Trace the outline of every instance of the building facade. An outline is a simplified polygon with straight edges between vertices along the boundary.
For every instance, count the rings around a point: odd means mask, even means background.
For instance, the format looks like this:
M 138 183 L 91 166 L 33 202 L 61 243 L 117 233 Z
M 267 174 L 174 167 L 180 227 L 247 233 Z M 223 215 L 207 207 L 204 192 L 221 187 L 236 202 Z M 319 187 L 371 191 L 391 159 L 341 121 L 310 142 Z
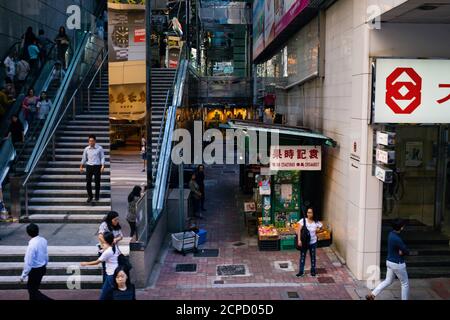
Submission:
M 442 14 L 448 11 L 449 6 L 441 3 L 431 6 L 422 1 L 403 1 L 337 0 L 317 10 L 316 15 L 294 33 L 286 36 L 286 40 L 270 58 L 256 63 L 257 75 L 271 79 L 276 93 L 275 112 L 282 114 L 286 124 L 304 126 L 320 131 L 338 142 L 338 147 L 326 150 L 324 165 L 324 195 L 322 216 L 332 227 L 335 248 L 358 280 L 379 278 L 378 266 L 382 265 L 382 228 L 390 219 L 399 217 L 417 222 L 434 230 L 448 231 L 449 217 L 446 208 L 446 180 L 438 178 L 446 167 L 447 157 L 440 146 L 445 144 L 445 124 L 418 126 L 399 124 L 376 124 L 372 116 L 372 106 L 376 63 L 380 58 L 441 59 L 450 59 L 450 46 L 445 36 L 450 30 L 448 15 Z M 396 178 L 393 184 L 385 184 L 375 177 L 374 169 L 376 162 L 374 155 L 376 131 L 396 131 L 397 142 L 395 146 L 396 163 L 392 169 Z M 415 145 L 417 154 L 421 152 L 419 163 L 407 166 L 407 162 Z

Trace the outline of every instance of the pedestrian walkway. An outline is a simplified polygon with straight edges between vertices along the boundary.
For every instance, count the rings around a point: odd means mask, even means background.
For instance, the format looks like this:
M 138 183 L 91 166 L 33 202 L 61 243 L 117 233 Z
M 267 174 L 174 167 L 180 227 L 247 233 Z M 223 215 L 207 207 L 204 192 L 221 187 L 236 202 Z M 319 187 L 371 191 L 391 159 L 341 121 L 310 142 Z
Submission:
M 163 249 L 147 289 L 137 290 L 138 300 L 265 300 L 327 300 L 331 299 L 350 300 L 362 300 L 368 292 L 365 282 L 356 281 L 330 248 L 318 249 L 317 255 L 318 278 L 307 276 L 301 279 L 294 277 L 298 270 L 299 253 L 295 251 L 264 252 L 258 250 L 256 237 L 249 237 L 246 232 L 243 218 L 239 212 L 245 197 L 240 194 L 238 186 L 238 167 L 224 166 L 211 166 L 206 168 L 206 205 L 205 219 L 201 221 L 199 227 L 208 231 L 207 241 L 200 249 L 218 249 L 218 257 L 194 257 L 193 253 L 183 256 L 167 246 Z M 450 279 L 410 280 L 411 300 L 442 299 L 450 299 Z M 97 300 L 99 296 L 99 289 L 84 289 L 80 290 L 41 290 L 47 295 L 55 299 L 74 300 Z M 0 290 L 0 299 L 16 300 L 29 298 L 26 290 Z M 381 300 L 400 300 L 400 288 L 397 282 L 377 298 Z M 235 276 L 221 276 L 217 274 L 217 267 L 231 264 L 244 266 L 234 268 L 244 274 Z M 84 245 L 95 243 L 95 238 L 88 234 L 97 230 L 83 230 L 83 225 L 78 225 L 78 239 L 86 238 Z M 49 246 L 57 243 L 58 232 L 48 225 L 41 231 L 45 237 L 55 233 L 54 238 L 50 237 Z M 196 264 L 196 272 L 176 272 L 176 267 L 181 264 Z M 306 273 L 309 274 L 309 258 L 306 267 Z M 73 228 L 70 224 L 60 229 Z M 7 235 L 3 228 L 0 236 Z M 22 244 L 26 239 L 20 239 Z

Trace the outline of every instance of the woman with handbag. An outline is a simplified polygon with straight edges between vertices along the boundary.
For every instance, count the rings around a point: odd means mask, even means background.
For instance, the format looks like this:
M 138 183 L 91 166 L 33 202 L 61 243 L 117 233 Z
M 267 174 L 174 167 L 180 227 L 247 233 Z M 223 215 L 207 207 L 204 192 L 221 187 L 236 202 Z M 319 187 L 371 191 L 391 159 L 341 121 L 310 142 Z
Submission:
M 70 45 L 70 40 L 66 33 L 65 27 L 61 26 L 58 34 L 54 40 L 57 46 L 57 58 L 62 64 L 63 69 L 65 70 L 66 68 L 66 53 Z
M 101 263 L 105 263 L 106 271 L 106 275 L 99 300 L 112 300 L 113 296 L 114 286 L 115 280 L 114 275 L 115 271 L 119 266 L 119 258 L 120 252 L 114 240 L 114 236 L 112 232 L 108 232 L 103 235 L 104 242 L 103 245 L 103 252 L 97 260 L 89 262 L 81 262 L 81 267 L 88 266 L 93 266 L 97 265 Z
M 304 276 L 304 270 L 307 251 L 309 250 L 311 259 L 311 276 L 316 277 L 316 257 L 317 241 L 317 237 L 316 233 L 321 230 L 323 226 L 321 222 L 316 221 L 314 218 L 314 213 L 313 208 L 307 208 L 307 218 L 303 217 L 299 223 L 299 228 L 297 238 L 298 243 L 297 243 L 300 248 L 300 262 L 299 273 L 295 276 L 300 277 Z

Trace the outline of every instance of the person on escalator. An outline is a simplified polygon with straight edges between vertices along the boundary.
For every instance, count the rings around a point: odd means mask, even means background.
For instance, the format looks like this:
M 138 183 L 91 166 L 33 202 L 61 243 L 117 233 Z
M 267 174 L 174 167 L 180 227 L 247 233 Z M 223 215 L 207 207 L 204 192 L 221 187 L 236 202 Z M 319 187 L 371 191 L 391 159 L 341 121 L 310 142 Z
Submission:
M 32 44 L 28 46 L 29 60 L 32 75 L 37 75 L 37 73 L 39 69 L 39 64 L 40 52 L 39 48 L 37 44 L 37 39 L 33 40 Z
M 47 93 L 46 91 L 42 91 L 40 97 L 39 101 L 37 105 L 38 115 L 38 119 L 42 122 L 44 121 L 49 113 L 52 106 L 52 103 L 50 99 L 48 98 Z
M 59 81 L 58 82 L 60 85 L 65 76 L 65 72 L 63 68 L 62 67 L 61 62 L 57 61 L 55 64 L 55 67 L 52 72 L 51 77 L 51 82 L 55 81 Z
M 16 89 L 19 93 L 20 92 L 24 85 L 30 71 L 30 66 L 28 62 L 26 60 L 22 59 L 23 60 L 18 61 L 16 65 L 16 78 L 17 82 L 16 85 Z
M 17 115 L 13 115 L 11 119 L 11 122 L 6 139 L 10 137 L 15 148 L 17 144 L 20 143 L 24 142 L 24 128 L 22 123 L 19 119 Z
M 22 103 L 22 108 L 25 118 L 29 125 L 33 123 L 37 116 L 37 104 L 39 100 L 39 99 L 34 93 L 34 89 L 30 88 L 27 95 L 24 99 Z
M 63 69 L 66 69 L 66 53 L 70 45 L 70 40 L 66 33 L 65 27 L 61 26 L 59 30 L 59 32 L 55 39 L 55 42 L 57 46 L 57 52 L 58 60 L 61 61 Z

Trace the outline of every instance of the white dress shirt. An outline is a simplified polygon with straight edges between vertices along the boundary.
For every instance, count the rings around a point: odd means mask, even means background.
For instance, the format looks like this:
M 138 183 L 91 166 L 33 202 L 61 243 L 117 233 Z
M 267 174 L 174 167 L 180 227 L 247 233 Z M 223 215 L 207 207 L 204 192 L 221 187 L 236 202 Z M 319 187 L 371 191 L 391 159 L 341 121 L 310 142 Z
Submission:
M 86 164 L 91 166 L 96 165 L 104 165 L 105 163 L 105 157 L 103 148 L 99 145 L 97 143 L 94 147 L 88 146 L 84 149 L 83 155 L 82 157 L 81 164 L 84 165 Z
M 48 257 L 47 244 L 47 240 L 40 236 L 36 236 L 29 241 L 27 249 L 24 260 L 24 267 L 21 278 L 27 277 L 32 268 L 39 268 L 47 265 L 49 259 Z

